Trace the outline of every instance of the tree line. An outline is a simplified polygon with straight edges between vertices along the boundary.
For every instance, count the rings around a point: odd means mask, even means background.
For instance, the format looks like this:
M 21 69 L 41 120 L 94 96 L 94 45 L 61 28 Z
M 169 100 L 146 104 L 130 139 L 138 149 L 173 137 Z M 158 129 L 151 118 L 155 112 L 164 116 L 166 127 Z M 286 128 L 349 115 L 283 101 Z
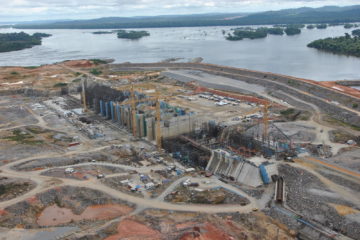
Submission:
M 276 26 L 272 28 L 263 27 L 255 29 L 249 28 L 240 28 L 234 29 L 232 33 L 228 33 L 225 37 L 227 40 L 232 41 L 242 40 L 246 38 L 251 39 L 265 38 L 268 34 L 273 35 L 284 35 L 285 32 L 288 35 L 292 35 L 299 34 L 301 33 L 301 29 L 297 26 L 290 25 L 285 28 L 277 26 Z
M 338 54 L 343 54 L 350 55 L 358 57 L 360 57 L 360 37 L 355 34 L 354 34 L 353 38 L 350 34 L 346 33 L 345 36 L 315 40 L 307 45 L 308 47 L 313 48 L 324 51 L 326 51 Z M 356 34 L 359 31 L 355 31 Z
M 7 52 L 21 50 L 26 48 L 30 48 L 37 45 L 41 45 L 42 43 L 42 38 L 51 36 L 50 34 L 42 33 L 35 33 L 32 35 L 22 32 L 18 33 L 4 33 L 0 34 L 0 52 Z

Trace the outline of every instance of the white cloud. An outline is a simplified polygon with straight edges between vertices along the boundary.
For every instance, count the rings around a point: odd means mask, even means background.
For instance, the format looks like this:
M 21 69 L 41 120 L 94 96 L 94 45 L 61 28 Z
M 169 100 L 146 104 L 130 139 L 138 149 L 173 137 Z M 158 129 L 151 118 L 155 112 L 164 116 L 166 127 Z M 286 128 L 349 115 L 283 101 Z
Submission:
M 347 5 L 358 4 L 360 0 L 342 0 L 341 2 L 337 0 L 99 0 L 5 0 L 0 0 L 0 21 L 28 20 L 49 19 L 69 19 L 90 18 L 110 16 L 125 16 L 173 14 L 202 13 L 207 12 L 252 12 L 305 6 L 316 7 L 327 5 Z

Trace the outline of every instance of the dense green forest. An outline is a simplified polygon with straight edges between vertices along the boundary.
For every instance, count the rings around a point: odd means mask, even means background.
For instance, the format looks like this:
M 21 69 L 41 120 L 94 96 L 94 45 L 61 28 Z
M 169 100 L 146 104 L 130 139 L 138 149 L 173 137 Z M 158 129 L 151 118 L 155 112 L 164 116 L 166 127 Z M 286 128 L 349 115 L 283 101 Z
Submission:
M 117 30 L 117 36 L 118 38 L 129 39 L 136 40 L 134 39 L 139 39 L 146 36 L 150 36 L 150 33 L 146 31 L 133 31 Z
M 0 52 L 7 52 L 21 50 L 26 48 L 30 48 L 36 45 L 41 45 L 42 41 L 41 41 L 43 37 L 47 37 L 51 36 L 50 34 L 40 33 L 35 33 L 32 35 L 22 32 L 18 33 L 4 33 L 0 34 Z
M 269 28 L 265 27 L 261 27 L 261 28 L 254 29 L 250 28 L 241 28 L 233 29 L 235 30 L 231 33 L 227 33 L 229 34 L 225 37 L 227 40 L 233 41 L 242 40 L 246 38 L 251 39 L 265 38 L 268 34 L 277 35 L 281 35 L 285 34 L 283 28 L 279 27 Z
M 349 29 L 355 27 L 359 27 L 359 25 L 358 24 L 354 24 L 348 23 L 344 25 L 345 30 L 346 29 Z
M 279 27 L 275 27 L 273 28 L 266 28 L 266 30 L 268 34 L 277 35 L 283 35 L 284 33 L 284 29 Z
M 299 34 L 301 33 L 301 29 L 294 27 L 290 27 L 292 26 L 288 27 L 284 30 L 286 34 L 290 36 L 294 35 Z
M 307 46 L 312 48 L 316 48 L 316 49 L 330 52 L 339 54 L 343 54 L 355 56 L 360 57 L 360 37 L 355 36 L 353 37 L 350 35 L 346 33 L 345 36 L 330 38 L 316 40 L 308 44 Z
M 360 29 L 357 29 L 352 31 L 352 35 L 360 37 Z
M 307 29 L 314 29 L 316 27 L 314 25 L 310 24 L 311 25 L 307 25 Z
M 302 24 L 306 23 L 317 24 L 326 23 L 335 24 L 339 23 L 360 22 L 360 4 L 354 6 L 340 7 L 330 6 L 318 8 L 302 8 L 263 12 L 250 14 L 246 13 L 216 14 L 208 14 L 180 15 L 130 18 L 116 17 L 104 18 L 88 20 L 81 20 L 41 24 L 18 24 L 13 27 L 23 29 L 94 29 L 139 28 L 166 27 L 182 27 L 205 26 L 223 26 L 246 25 L 281 24 Z
M 262 29 L 250 30 L 235 29 L 232 34 L 230 32 L 226 37 L 226 39 L 230 41 L 233 41 L 242 40 L 245 38 L 253 39 L 264 38 L 267 36 L 267 32 Z

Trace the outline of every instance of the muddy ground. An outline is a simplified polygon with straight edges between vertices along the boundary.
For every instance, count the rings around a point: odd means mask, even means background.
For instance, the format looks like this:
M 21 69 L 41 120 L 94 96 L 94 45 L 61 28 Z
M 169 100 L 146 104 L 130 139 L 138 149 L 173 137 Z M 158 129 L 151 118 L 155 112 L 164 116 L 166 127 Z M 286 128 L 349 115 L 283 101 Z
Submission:
M 75 225 L 83 223 L 87 221 L 95 221 L 99 216 L 99 220 L 105 219 L 109 219 L 128 214 L 133 209 L 134 205 L 114 198 L 104 193 L 94 190 L 83 188 L 66 186 L 52 189 L 35 195 L 35 196 L 6 208 L 1 212 L 0 225 L 2 227 L 13 228 L 17 226 L 21 226 L 25 228 L 37 228 L 43 226 L 49 226 L 48 222 L 50 221 L 52 226 L 66 225 L 67 226 Z M 117 210 L 115 215 L 111 214 L 113 209 Z M 103 212 L 105 210 L 110 214 L 104 216 Z M 110 206 L 110 210 L 105 208 Z
M 183 212 L 173 212 L 149 209 L 133 216 L 125 218 L 116 224 L 112 224 L 105 229 L 99 231 L 95 234 L 90 234 L 77 239 L 87 240 L 104 239 L 108 240 L 123 239 L 150 239 L 173 240 L 194 240 L 198 239 L 207 240 L 230 240 L 281 239 L 294 239 L 293 233 L 288 231 L 285 226 L 273 220 L 261 213 L 249 214 L 226 214 L 228 213 L 213 215 Z

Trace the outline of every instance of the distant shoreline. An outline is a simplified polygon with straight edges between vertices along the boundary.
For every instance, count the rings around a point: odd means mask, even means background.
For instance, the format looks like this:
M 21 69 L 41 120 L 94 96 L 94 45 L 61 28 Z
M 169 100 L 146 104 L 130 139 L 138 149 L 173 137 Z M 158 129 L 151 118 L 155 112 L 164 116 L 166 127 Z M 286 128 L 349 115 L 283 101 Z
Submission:
M 181 15 L 155 16 L 147 17 L 130 17 L 126 18 L 118 17 L 113 17 L 85 20 L 75 20 L 51 23 L 40 23 L 16 24 L 12 26 L 17 29 L 116 29 L 139 28 L 154 28 L 177 27 L 235 26 L 258 25 L 294 24 L 318 24 L 327 23 L 332 24 L 360 22 L 360 5 L 354 5 L 352 6 L 342 7 L 330 6 L 318 8 L 307 8 L 287 9 L 283 10 L 253 13 L 224 13 Z

